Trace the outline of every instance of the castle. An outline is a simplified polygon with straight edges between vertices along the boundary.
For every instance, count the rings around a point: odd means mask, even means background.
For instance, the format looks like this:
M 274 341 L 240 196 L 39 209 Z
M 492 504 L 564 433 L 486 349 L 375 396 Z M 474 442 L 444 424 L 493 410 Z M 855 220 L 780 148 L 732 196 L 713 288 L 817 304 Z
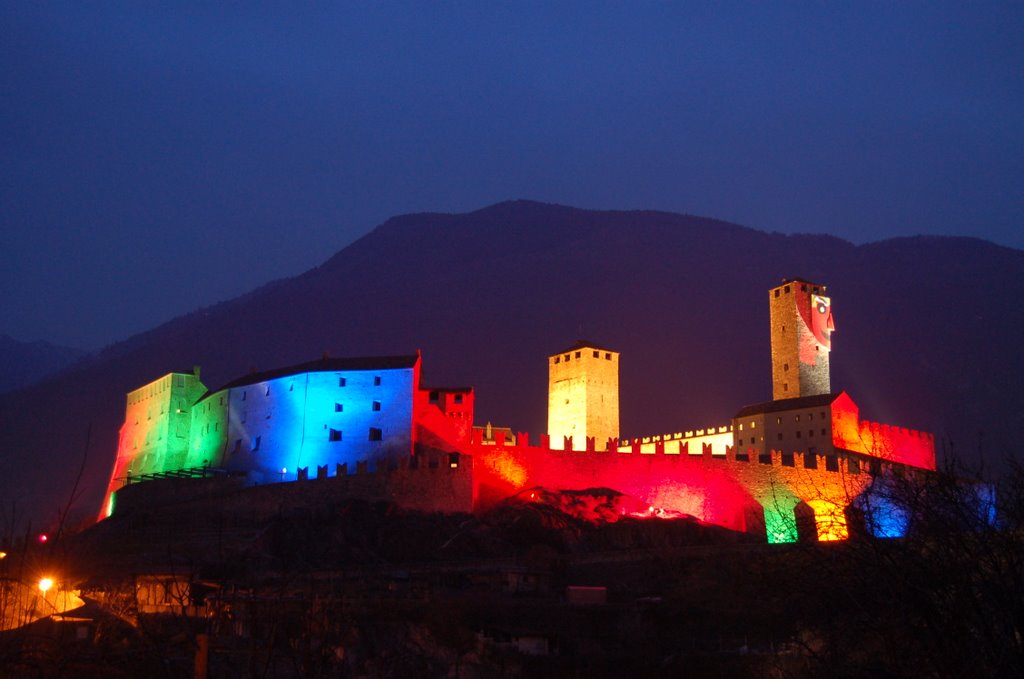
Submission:
M 910 517 L 880 492 L 895 475 L 935 471 L 934 438 L 929 434 L 863 420 L 849 394 L 831 392 L 829 362 L 834 319 L 825 286 L 789 278 L 769 291 L 773 400 L 743 408 L 722 425 L 626 440 L 619 438 L 618 352 L 584 340 L 549 357 L 548 431 L 533 442 L 527 434 L 473 425 L 474 395 L 472 388 L 429 388 L 420 384 L 421 355 L 322 360 L 242 377 L 212 392 L 200 382 L 199 371 L 171 373 L 130 393 L 102 517 L 133 506 L 211 488 L 209 484 L 275 485 L 279 494 L 310 498 L 328 493 L 394 501 L 405 507 L 445 511 L 478 511 L 533 487 L 568 490 L 611 488 L 642 503 L 649 515 L 690 515 L 708 523 L 764 536 L 771 543 L 803 539 L 836 540 L 848 537 L 852 521 L 876 536 L 902 536 Z

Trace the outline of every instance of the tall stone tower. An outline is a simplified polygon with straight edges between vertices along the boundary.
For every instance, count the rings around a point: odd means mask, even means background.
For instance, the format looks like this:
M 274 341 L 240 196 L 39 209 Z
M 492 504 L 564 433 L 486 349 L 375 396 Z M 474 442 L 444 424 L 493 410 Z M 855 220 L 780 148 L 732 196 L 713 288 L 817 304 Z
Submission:
M 587 437 L 594 437 L 597 449 L 603 449 L 609 438 L 617 438 L 619 434 L 619 353 L 582 340 L 571 347 L 548 357 L 549 377 L 548 431 L 552 447 L 561 449 L 565 436 L 573 436 L 573 449 L 585 450 Z
M 786 280 L 769 292 L 773 391 L 773 400 L 777 400 L 830 393 L 830 363 L 831 335 L 834 329 L 830 300 L 826 295 L 826 286 L 795 278 Z

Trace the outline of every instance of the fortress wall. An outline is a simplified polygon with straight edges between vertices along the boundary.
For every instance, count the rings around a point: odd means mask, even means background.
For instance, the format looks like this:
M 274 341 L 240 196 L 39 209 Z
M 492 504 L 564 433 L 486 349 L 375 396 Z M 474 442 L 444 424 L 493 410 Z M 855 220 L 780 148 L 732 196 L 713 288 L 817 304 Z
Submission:
M 319 479 L 315 468 L 303 480 L 248 486 L 245 476 L 185 479 L 168 478 L 136 483 L 120 489 L 115 496 L 115 515 L 126 515 L 162 507 L 194 508 L 209 504 L 230 513 L 240 513 L 257 520 L 296 508 L 327 507 L 346 500 L 389 501 L 403 508 L 420 511 L 454 513 L 472 511 L 473 459 L 455 454 L 381 461 L 374 469 L 365 461 L 350 467 L 347 463 L 323 472 L 331 472 Z
M 802 503 L 813 508 L 821 539 L 846 537 L 845 510 L 871 485 L 873 478 L 866 463 L 855 457 L 774 451 L 737 456 L 729 445 L 724 456 L 713 455 L 710 443 L 698 455 L 671 453 L 672 441 L 635 442 L 631 447 L 614 450 L 568 451 L 552 450 L 545 435 L 540 437 L 540 445 L 530 446 L 528 435 L 520 434 L 513 445 L 500 439 L 496 445 L 482 445 L 474 441 L 476 506 L 487 507 L 526 488 L 540 486 L 555 490 L 609 487 L 638 499 L 656 509 L 689 514 L 707 522 L 737 530 L 763 530 L 767 524 L 772 541 L 796 540 L 795 508 Z M 651 454 L 639 452 L 645 444 L 660 449 Z

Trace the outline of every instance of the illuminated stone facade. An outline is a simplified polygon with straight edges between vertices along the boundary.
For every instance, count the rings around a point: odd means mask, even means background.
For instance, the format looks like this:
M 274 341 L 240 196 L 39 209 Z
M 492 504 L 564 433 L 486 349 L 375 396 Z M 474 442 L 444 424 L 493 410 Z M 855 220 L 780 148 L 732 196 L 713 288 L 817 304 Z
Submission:
M 826 296 L 825 286 L 798 279 L 787 279 L 780 285 L 769 291 L 773 393 L 773 400 L 787 399 L 831 393 L 829 359 L 833 324 L 830 298 Z
M 593 438 L 602 448 L 611 439 L 617 439 L 619 434 L 619 353 L 586 341 L 581 341 L 571 347 L 549 357 L 548 424 L 547 431 L 555 447 L 562 447 L 566 438 L 572 438 L 574 448 L 585 449 L 587 438 Z
M 215 470 L 244 477 L 250 485 L 335 474 L 339 467 L 394 460 L 422 452 L 456 452 L 458 444 L 468 442 L 473 410 L 473 389 L 420 389 L 420 356 L 402 356 L 321 360 L 277 370 L 248 375 L 209 393 L 195 375 L 170 374 L 130 394 L 116 462 L 102 512 L 107 516 L 114 510 L 113 493 L 125 483 L 149 479 L 203 477 Z
M 643 505 L 648 516 L 690 515 L 706 522 L 763 536 L 770 542 L 790 542 L 800 538 L 835 540 L 849 535 L 851 518 L 879 537 L 903 535 L 910 519 L 881 492 L 894 476 L 935 470 L 935 445 L 931 434 L 864 421 L 849 394 L 830 392 L 831 304 L 823 286 L 792 278 L 769 292 L 772 330 L 773 400 L 740 409 L 729 423 L 625 440 L 619 438 L 618 352 L 585 341 L 549 357 L 549 430 L 536 441 L 503 428 L 473 427 L 474 396 L 471 388 L 430 389 L 420 385 L 420 355 L 358 359 L 328 359 L 245 377 L 207 394 L 196 374 L 173 373 L 130 394 L 110 492 L 131 478 L 151 477 L 152 492 L 133 486 L 126 496 L 134 506 L 191 488 L 204 489 L 188 477 L 214 470 L 241 484 L 323 480 L 310 497 L 336 493 L 393 501 L 403 506 L 444 511 L 483 509 L 537 485 L 554 490 L 615 489 Z

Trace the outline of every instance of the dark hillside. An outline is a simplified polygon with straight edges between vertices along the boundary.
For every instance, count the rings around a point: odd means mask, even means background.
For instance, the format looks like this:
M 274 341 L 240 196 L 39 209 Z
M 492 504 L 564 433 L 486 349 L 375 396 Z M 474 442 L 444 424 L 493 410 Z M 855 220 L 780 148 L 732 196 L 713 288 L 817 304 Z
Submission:
M 1015 452 L 1015 434 L 1024 426 L 1024 356 L 1024 253 L 971 239 L 931 238 L 898 239 L 859 247 L 827 236 L 769 234 L 710 219 L 668 213 L 591 211 L 517 200 L 461 215 L 424 214 L 395 217 L 308 273 L 265 286 L 239 298 L 194 312 L 109 348 L 76 369 L 46 383 L 0 397 L 0 491 L 23 514 L 49 518 L 69 494 L 83 454 L 89 423 L 92 433 L 79 507 L 93 513 L 114 457 L 125 392 L 167 372 L 202 365 L 204 383 L 212 389 L 248 371 L 302 362 L 328 351 L 336 357 L 424 351 L 424 379 L 431 384 L 469 384 L 477 387 L 477 419 L 536 433 L 546 426 L 546 355 L 583 336 L 622 351 L 622 432 L 631 436 L 725 423 L 740 406 L 770 398 L 767 290 L 783 276 L 800 276 L 829 285 L 837 325 L 833 355 L 833 388 L 849 390 L 868 418 L 932 431 L 970 461 L 981 448 L 990 462 Z

